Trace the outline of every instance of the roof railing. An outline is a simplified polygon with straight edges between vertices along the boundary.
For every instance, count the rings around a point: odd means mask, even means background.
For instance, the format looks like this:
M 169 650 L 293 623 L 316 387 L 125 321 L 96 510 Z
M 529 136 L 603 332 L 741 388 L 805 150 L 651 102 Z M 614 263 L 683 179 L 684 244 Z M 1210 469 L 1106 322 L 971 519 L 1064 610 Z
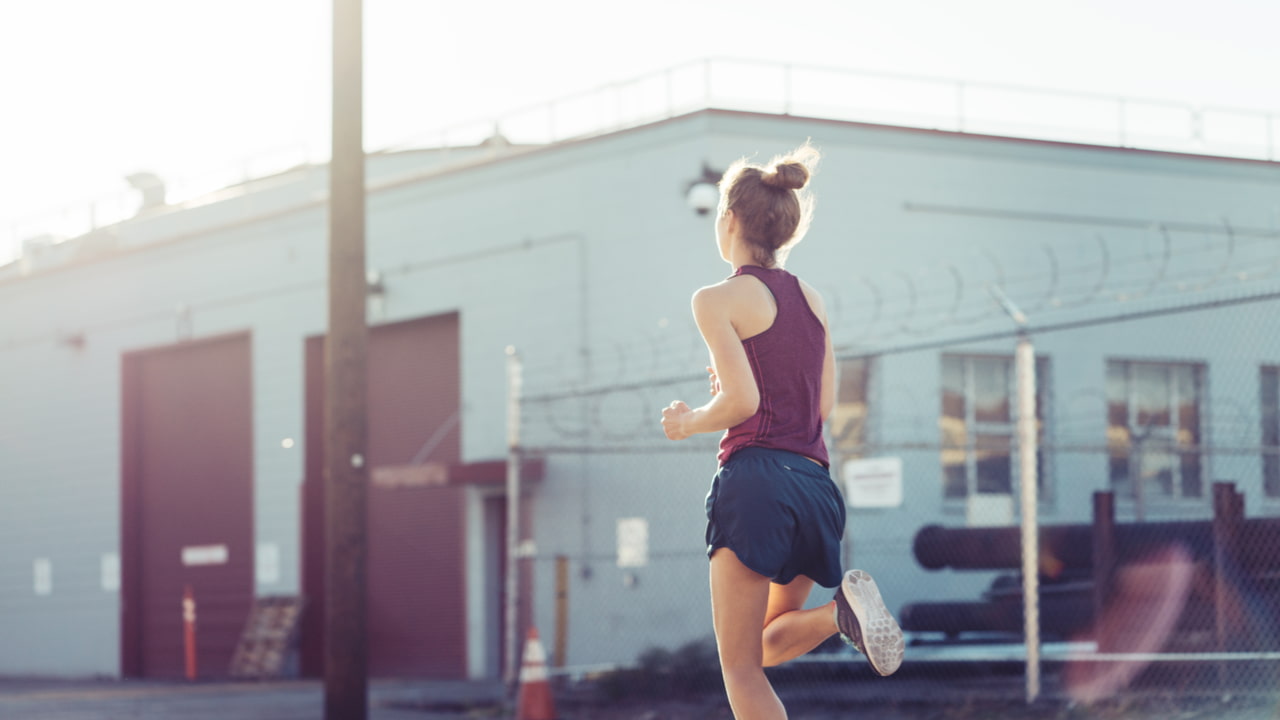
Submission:
M 454 124 L 415 135 L 381 148 L 378 153 L 426 147 L 441 150 L 475 146 L 498 135 L 515 145 L 549 144 L 610 133 L 709 108 L 861 122 L 937 130 L 1267 160 L 1280 160 L 1280 112 L 1191 104 L 1182 102 L 923 76 L 732 58 L 705 58 L 506 112 L 499 116 Z M 22 241 L 32 238 L 70 237 L 125 220 L 138 209 L 136 192 L 124 190 L 23 219 L 8 229 L 8 244 L 0 237 L 0 264 L 17 254 Z M 210 173 L 182 182 L 166 178 L 168 204 L 177 205 L 214 190 L 279 173 L 286 168 L 326 163 L 328 153 L 298 146 L 249 157 L 230 173 Z

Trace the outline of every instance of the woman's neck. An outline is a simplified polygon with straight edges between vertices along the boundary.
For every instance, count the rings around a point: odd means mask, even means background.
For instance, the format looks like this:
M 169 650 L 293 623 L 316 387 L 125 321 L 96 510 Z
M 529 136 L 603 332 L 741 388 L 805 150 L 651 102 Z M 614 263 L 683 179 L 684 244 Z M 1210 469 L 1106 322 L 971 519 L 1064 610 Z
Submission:
M 731 242 L 728 260 L 736 273 L 743 265 L 753 265 L 763 267 L 768 267 L 759 261 L 750 247 L 744 242 L 735 238 L 735 242 Z

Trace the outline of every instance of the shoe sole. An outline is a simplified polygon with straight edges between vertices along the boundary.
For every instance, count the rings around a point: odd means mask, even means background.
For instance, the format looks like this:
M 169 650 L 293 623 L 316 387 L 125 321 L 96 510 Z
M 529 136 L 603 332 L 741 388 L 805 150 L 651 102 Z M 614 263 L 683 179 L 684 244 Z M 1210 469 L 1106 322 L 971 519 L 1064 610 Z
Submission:
M 873 669 L 881 676 L 892 675 L 900 666 L 904 658 L 905 644 L 903 634 L 898 624 L 886 606 L 875 582 L 869 574 L 860 570 L 850 570 L 841 583 L 841 592 L 858 621 L 864 652 Z

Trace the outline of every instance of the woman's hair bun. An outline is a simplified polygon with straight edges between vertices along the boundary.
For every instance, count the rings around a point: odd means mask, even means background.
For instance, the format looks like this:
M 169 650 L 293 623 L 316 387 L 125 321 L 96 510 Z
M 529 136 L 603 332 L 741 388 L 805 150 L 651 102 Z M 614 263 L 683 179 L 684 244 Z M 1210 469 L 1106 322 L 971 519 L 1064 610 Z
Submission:
M 809 177 L 809 170 L 802 162 L 792 161 L 785 161 L 776 164 L 762 172 L 761 179 L 767 185 L 781 189 L 796 190 L 803 188 L 807 184 Z

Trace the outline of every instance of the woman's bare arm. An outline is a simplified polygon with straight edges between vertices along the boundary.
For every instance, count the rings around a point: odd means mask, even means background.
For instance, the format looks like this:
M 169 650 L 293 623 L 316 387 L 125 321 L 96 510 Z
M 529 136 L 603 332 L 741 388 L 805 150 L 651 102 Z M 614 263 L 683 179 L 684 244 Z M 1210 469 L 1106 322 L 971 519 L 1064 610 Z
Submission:
M 758 389 L 743 345 L 731 320 L 730 311 L 732 305 L 729 286 L 723 284 L 700 289 L 694 295 L 692 301 L 695 320 L 711 355 L 712 366 L 719 390 L 707 404 L 693 410 L 681 401 L 674 402 L 663 413 L 664 430 L 669 438 L 679 440 L 694 434 L 722 431 L 739 424 L 756 413 L 760 401 Z

